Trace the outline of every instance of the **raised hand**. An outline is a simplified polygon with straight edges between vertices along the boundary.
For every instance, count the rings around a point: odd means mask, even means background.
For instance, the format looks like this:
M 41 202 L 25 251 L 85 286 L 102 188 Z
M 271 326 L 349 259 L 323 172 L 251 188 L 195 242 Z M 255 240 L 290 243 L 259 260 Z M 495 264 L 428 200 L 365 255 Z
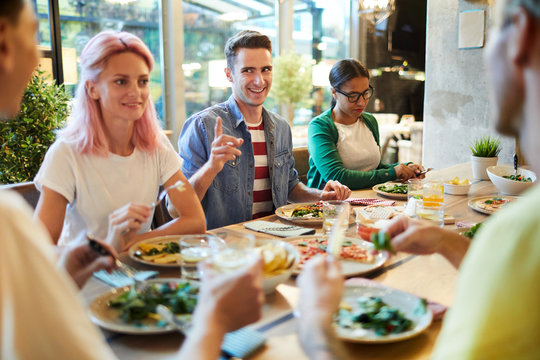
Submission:
M 223 134 L 222 125 L 222 120 L 219 116 L 216 120 L 215 131 L 215 136 L 211 146 L 211 155 L 209 161 L 210 168 L 216 172 L 216 173 L 222 170 L 226 162 L 232 160 L 241 155 L 241 151 L 237 148 L 243 144 L 243 139 Z

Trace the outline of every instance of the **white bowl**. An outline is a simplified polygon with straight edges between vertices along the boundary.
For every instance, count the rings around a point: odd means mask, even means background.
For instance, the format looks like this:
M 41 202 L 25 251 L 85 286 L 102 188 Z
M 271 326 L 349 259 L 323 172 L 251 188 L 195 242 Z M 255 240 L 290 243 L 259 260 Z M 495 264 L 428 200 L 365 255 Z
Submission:
M 265 294 L 272 293 L 279 284 L 283 283 L 289 279 L 299 262 L 300 256 L 298 252 L 295 247 L 291 244 L 280 240 L 264 240 L 260 239 L 262 240 L 257 240 L 257 246 L 264 245 L 265 242 L 271 242 L 278 246 L 282 247 L 286 250 L 288 254 L 292 254 L 294 256 L 294 260 L 291 266 L 283 272 L 273 276 L 268 276 L 264 275 L 263 280 L 263 290 Z
M 455 195 L 467 195 L 471 186 L 471 184 L 459 185 L 452 184 L 445 182 L 444 183 L 444 191 L 446 194 Z
M 523 169 L 518 169 L 518 173 L 524 176 L 532 179 L 532 182 L 523 182 L 507 179 L 502 176 L 514 175 L 514 170 L 512 165 L 499 165 L 495 166 L 491 166 L 487 168 L 487 172 L 490 179 L 497 189 L 502 193 L 506 195 L 518 195 L 536 184 L 537 177 L 535 173 L 529 170 Z

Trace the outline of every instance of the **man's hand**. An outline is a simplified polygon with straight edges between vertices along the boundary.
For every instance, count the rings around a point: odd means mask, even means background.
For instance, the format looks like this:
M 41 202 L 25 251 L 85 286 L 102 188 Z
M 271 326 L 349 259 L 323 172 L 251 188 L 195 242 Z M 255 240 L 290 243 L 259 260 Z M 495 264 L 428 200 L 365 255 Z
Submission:
M 455 268 L 459 267 L 467 251 L 471 241 L 456 232 L 443 229 L 437 226 L 431 225 L 416 220 L 412 220 L 404 216 L 400 216 L 389 224 L 387 228 L 382 230 L 386 231 L 391 238 L 391 243 L 394 250 L 406 252 L 419 255 L 426 255 L 438 253 L 444 256 Z
M 397 251 L 402 251 L 419 255 L 426 255 L 436 253 L 440 251 L 442 241 L 444 234 L 444 230 L 439 227 L 432 225 L 426 225 L 426 223 L 411 219 L 405 216 L 401 216 L 391 222 L 385 230 L 391 238 L 392 247 Z
M 152 209 L 150 206 L 142 204 L 129 203 L 124 206 L 116 210 L 109 215 L 108 233 L 105 242 L 113 246 L 118 251 L 123 251 L 125 246 L 129 243 L 130 239 L 134 237 L 141 228 L 142 224 L 146 222 L 152 213 Z
M 59 247 L 59 258 L 57 264 L 58 268 L 64 268 L 72 278 L 80 289 L 83 287 L 87 280 L 91 277 L 94 272 L 104 269 L 110 272 L 115 269 L 114 260 L 111 256 L 103 256 L 99 254 L 86 243 L 83 243 L 75 246 L 71 245 Z
M 342 344 L 336 337 L 332 327 L 333 315 L 337 310 L 342 297 L 344 281 L 338 260 L 331 256 L 326 257 L 318 256 L 307 262 L 301 274 L 297 279 L 297 283 L 300 289 L 299 310 L 300 314 L 299 325 L 299 337 L 300 343 L 308 358 L 316 360 L 323 359 L 348 359 L 347 354 Z
M 219 116 L 216 121 L 215 130 L 215 137 L 211 145 L 211 153 L 209 161 L 208 159 L 209 166 L 215 173 L 219 173 L 223 168 L 226 162 L 230 160 L 234 160 L 236 157 L 241 155 L 241 151 L 237 148 L 243 144 L 243 139 L 223 134 L 222 127 L 222 120 Z
M 321 200 L 344 200 L 348 198 L 351 194 L 351 190 L 346 186 L 335 180 L 329 180 L 326 184 L 321 194 Z

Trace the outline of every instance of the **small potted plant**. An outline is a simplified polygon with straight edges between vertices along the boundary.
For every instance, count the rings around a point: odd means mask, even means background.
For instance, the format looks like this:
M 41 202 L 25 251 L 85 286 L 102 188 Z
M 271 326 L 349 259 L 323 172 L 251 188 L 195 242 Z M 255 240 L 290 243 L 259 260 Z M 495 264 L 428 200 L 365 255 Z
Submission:
M 485 136 L 475 140 L 470 148 L 472 153 L 471 160 L 472 164 L 473 176 L 474 179 L 485 180 L 489 179 L 486 169 L 490 166 L 496 165 L 498 160 L 498 155 L 501 150 L 501 139 L 489 136 Z

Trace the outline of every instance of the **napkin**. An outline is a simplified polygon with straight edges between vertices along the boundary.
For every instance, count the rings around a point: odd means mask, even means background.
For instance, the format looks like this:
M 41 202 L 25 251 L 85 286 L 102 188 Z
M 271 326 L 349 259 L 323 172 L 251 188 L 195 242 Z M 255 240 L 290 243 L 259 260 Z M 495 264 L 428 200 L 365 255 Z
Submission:
M 122 271 L 114 271 L 111 273 L 109 273 L 104 270 L 99 271 L 94 273 L 93 276 L 102 281 L 114 287 L 121 287 L 133 284 L 134 281 Z M 145 280 L 159 276 L 159 271 L 141 271 L 133 270 L 133 272 L 137 274 L 137 280 Z
M 446 312 L 447 308 L 446 306 L 437 302 L 431 301 L 428 299 L 426 299 L 428 308 L 430 309 L 433 315 L 433 320 L 442 320 Z M 345 285 L 355 285 L 372 284 L 376 284 L 383 285 L 373 280 L 363 278 L 351 278 L 345 281 Z M 417 295 L 412 294 L 415 296 Z
M 294 225 L 288 225 L 266 221 L 261 220 L 257 220 L 243 224 L 245 228 L 252 230 L 269 234 L 276 236 L 283 237 L 292 237 L 306 235 L 311 234 L 315 234 L 316 230 L 314 229 L 302 227 Z
M 395 201 L 390 200 L 386 200 L 371 198 L 349 198 L 344 201 L 351 203 L 349 204 L 354 205 L 362 205 L 366 206 L 371 205 L 376 205 L 391 206 L 395 204 Z

